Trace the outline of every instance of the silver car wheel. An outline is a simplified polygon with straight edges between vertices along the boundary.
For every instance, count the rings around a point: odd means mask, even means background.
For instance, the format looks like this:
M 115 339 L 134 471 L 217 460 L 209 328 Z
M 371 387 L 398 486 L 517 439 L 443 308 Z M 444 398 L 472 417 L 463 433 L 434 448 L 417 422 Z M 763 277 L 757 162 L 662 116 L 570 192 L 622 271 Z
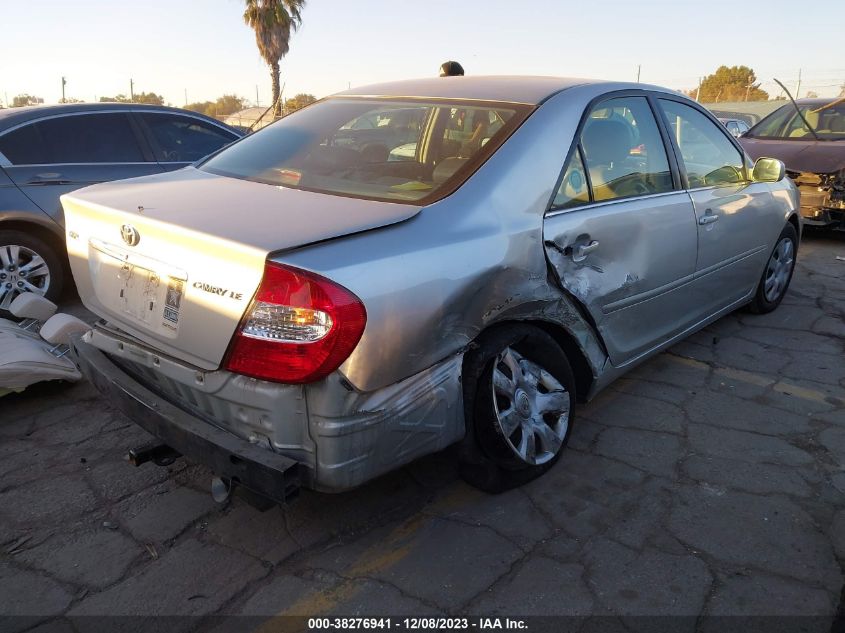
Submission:
M 565 388 L 557 379 L 535 362 L 527 359 L 514 349 L 507 347 L 495 359 L 492 376 L 493 399 L 497 424 L 501 433 L 516 456 L 528 465 L 538 465 L 548 462 L 560 451 L 568 429 L 571 403 L 570 395 Z
M 0 248 L 0 309 L 7 310 L 14 299 L 23 292 L 32 292 L 43 296 L 49 290 L 51 277 L 49 268 L 43 257 L 33 250 L 24 246 L 12 244 L 2 244 Z
M 777 301 L 785 289 L 790 277 L 794 263 L 794 246 L 792 240 L 786 237 L 781 239 L 775 248 L 767 265 L 764 283 L 764 295 L 767 301 L 772 302 Z

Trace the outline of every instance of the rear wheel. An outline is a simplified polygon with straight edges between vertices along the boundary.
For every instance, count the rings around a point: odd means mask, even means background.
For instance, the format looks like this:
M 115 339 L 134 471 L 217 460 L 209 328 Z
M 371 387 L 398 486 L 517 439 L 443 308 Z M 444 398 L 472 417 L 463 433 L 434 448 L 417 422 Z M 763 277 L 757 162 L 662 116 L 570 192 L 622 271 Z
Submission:
M 574 376 L 563 352 L 553 339 L 540 329 L 525 325 L 512 325 L 495 330 L 480 339 L 478 346 L 467 354 L 464 365 L 464 392 L 467 435 L 461 453 L 461 474 L 467 482 L 486 491 L 500 492 L 534 479 L 548 470 L 559 458 L 568 440 L 573 421 L 572 410 L 575 398 Z
M 9 307 L 14 299 L 23 292 L 31 292 L 44 296 L 54 302 L 58 299 L 63 285 L 63 272 L 60 260 L 51 247 L 39 238 L 20 231 L 12 230 L 0 231 L 0 317 L 10 317 Z
M 750 311 L 760 314 L 768 313 L 776 309 L 781 302 L 789 286 L 794 271 L 798 242 L 797 232 L 791 223 L 787 223 L 779 237 L 767 263 L 766 267 L 760 280 L 754 298 L 749 306 Z

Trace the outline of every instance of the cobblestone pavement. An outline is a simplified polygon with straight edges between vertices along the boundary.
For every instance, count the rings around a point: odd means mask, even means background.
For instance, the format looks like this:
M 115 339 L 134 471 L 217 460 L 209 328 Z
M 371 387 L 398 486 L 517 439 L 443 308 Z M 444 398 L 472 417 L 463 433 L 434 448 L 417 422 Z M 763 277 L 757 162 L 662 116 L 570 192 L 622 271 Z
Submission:
M 260 512 L 236 498 L 221 507 L 209 496 L 210 472 L 182 461 L 168 468 L 128 466 L 122 459 L 126 447 L 145 441 L 145 434 L 107 406 L 89 384 L 39 386 L 0 401 L 0 607 L 4 615 L 29 614 L 46 621 L 60 614 L 463 614 L 832 615 L 841 601 L 845 555 L 845 261 L 845 238 L 815 235 L 804 242 L 792 288 L 777 312 L 761 317 L 738 311 L 635 370 L 580 411 L 570 447 L 559 464 L 542 479 L 500 496 L 486 496 L 459 481 L 449 452 L 432 456 L 348 494 L 332 496 L 304 492 L 293 507 Z M 15 630 L 35 623 L 11 618 L 3 626 Z M 190 630 L 202 620 L 185 618 L 178 625 Z

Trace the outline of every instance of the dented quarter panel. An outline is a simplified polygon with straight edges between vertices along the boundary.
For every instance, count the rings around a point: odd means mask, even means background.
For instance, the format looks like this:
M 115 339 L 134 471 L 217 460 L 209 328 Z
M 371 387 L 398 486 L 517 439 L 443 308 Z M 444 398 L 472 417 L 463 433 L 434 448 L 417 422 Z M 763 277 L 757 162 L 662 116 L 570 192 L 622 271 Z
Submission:
M 314 271 L 333 279 L 361 297 L 367 309 L 367 326 L 358 347 L 339 370 L 357 389 L 365 392 L 380 389 L 420 372 L 461 351 L 486 328 L 507 320 L 547 320 L 573 332 L 597 374 L 606 360 L 602 346 L 568 296 L 550 278 L 543 245 L 543 217 L 585 105 L 595 96 L 608 90 L 607 83 L 570 88 L 553 97 L 528 118 L 518 131 L 456 192 L 403 223 L 277 255 L 275 260 Z

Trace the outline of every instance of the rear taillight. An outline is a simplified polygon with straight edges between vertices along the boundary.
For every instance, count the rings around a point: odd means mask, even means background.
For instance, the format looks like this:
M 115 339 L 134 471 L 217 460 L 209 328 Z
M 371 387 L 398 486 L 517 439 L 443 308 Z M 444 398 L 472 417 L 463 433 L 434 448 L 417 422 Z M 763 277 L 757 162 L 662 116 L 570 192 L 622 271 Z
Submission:
M 224 363 L 226 370 L 265 380 L 288 383 L 305 383 L 319 380 L 334 371 L 348 358 L 360 339 L 366 323 L 366 312 L 360 300 L 346 289 L 319 275 L 268 261 L 260 285 L 230 344 Z

